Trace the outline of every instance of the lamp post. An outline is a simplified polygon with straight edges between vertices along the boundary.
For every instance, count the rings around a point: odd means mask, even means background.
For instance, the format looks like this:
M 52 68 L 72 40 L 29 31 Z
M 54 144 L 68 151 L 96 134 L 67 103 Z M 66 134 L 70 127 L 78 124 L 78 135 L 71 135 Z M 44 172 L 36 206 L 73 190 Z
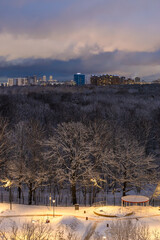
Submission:
M 33 223 L 33 240 L 34 240 L 34 235 L 35 227 L 34 223 L 35 225 L 35 220 L 30 221 Z
M 11 188 L 11 184 L 9 187 L 9 196 L 10 206 L 10 210 L 12 210 L 12 197 Z
M 51 199 L 52 201 L 51 192 L 49 198 L 50 206 L 51 208 Z
M 53 218 L 55 215 L 55 200 L 52 200 L 53 204 Z

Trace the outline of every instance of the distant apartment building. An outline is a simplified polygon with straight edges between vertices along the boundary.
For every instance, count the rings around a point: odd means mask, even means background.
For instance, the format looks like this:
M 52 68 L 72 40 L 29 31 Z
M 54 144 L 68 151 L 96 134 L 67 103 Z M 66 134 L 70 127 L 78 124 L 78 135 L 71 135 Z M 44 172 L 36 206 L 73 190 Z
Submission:
M 32 85 L 36 85 L 37 81 L 37 80 L 36 76 L 32 76 L 34 77 L 26 77 L 20 78 L 22 77 L 16 78 L 8 78 L 8 86 L 21 86 Z
M 57 80 L 52 78 L 54 77 L 51 75 L 50 74 L 49 79 L 47 82 L 47 85 L 58 85 L 59 84 Z
M 64 85 L 69 86 L 75 86 L 76 84 L 74 80 L 69 80 L 71 81 L 66 81 L 65 80 Z
M 76 73 L 78 74 L 74 74 L 74 81 L 78 87 L 79 86 L 85 85 L 85 75 L 84 75 L 80 73 Z
M 45 75 L 44 75 L 42 79 L 45 83 L 47 79 Z
M 120 84 L 121 81 L 119 77 L 118 76 L 114 76 L 106 74 L 107 75 L 99 75 L 101 76 L 93 75 L 91 77 L 91 84 L 94 85 L 99 86 L 103 86 L 113 84 Z
M 135 80 L 134 80 L 130 78 L 126 79 L 125 77 L 122 77 L 111 75 L 106 74 L 98 76 L 96 75 L 91 75 L 91 80 L 90 80 L 92 85 L 100 86 L 111 85 L 127 84 L 135 84 Z M 140 78 L 136 79 L 137 80 L 137 82 L 140 81 Z
M 8 78 L 8 86 L 14 86 L 18 85 L 18 80 L 15 78 Z
M 53 80 L 53 76 L 51 74 L 49 77 L 50 82 L 51 81 Z
M 8 81 L 8 85 L 11 86 L 24 86 L 28 84 L 28 79 L 26 78 L 9 78 Z
M 31 77 L 28 77 L 28 85 L 36 85 L 37 83 L 37 77 L 35 75 Z
M 28 85 L 28 78 L 17 78 L 18 86 L 23 86 Z
M 47 85 L 59 85 L 59 83 L 55 78 L 54 81 L 52 77 L 52 80 L 50 77 L 48 81 L 47 80 Z
M 90 85 L 91 83 L 91 75 L 86 75 L 85 78 L 85 83 L 86 85 Z

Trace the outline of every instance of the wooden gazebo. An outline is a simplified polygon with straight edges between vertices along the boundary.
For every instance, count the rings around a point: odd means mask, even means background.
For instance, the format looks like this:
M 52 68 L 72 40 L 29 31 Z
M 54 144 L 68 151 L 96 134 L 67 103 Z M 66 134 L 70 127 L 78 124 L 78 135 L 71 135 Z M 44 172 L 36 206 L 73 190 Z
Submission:
M 137 195 L 129 195 L 121 197 L 121 200 L 122 206 L 135 206 L 133 205 L 138 206 L 136 205 L 141 206 L 145 206 L 149 205 L 149 198 L 145 196 Z

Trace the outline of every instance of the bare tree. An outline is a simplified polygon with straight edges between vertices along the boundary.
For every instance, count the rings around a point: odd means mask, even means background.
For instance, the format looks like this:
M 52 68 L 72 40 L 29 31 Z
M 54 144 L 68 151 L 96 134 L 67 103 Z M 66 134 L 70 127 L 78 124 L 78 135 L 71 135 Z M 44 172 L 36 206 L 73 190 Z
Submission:
M 118 221 L 114 223 L 113 222 L 111 226 L 110 227 L 109 231 L 110 232 L 106 231 L 107 237 L 107 239 L 112 240 L 141 240 L 149 240 L 151 239 L 151 235 L 149 229 L 149 227 L 144 225 L 133 223 L 133 222 L 129 220 L 127 221 Z
M 51 227 L 42 222 L 38 223 L 34 223 L 36 224 L 30 223 L 25 223 L 20 227 L 15 224 L 17 223 L 13 223 L 11 227 L 11 231 L 8 231 L 10 232 L 1 229 L 0 231 L 0 235 L 1 239 L 10 240 L 25 240 L 23 239 L 32 240 L 53 240 L 54 238 L 53 236 Z

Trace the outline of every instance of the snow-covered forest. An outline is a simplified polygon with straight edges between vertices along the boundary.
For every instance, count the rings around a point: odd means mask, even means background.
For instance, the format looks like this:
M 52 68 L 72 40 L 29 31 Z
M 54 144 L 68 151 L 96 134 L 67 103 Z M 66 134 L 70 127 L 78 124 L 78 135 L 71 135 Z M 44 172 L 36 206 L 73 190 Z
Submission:
M 1 190 L 0 201 L 6 201 L 5 194 L 10 189 L 3 187 L 9 179 L 12 192 L 12 199 L 14 195 L 19 203 L 38 204 L 42 196 L 45 198 L 44 204 L 49 204 L 49 200 L 48 196 L 52 195 L 56 199 L 59 204 L 92 204 L 97 201 L 102 201 L 106 200 L 106 193 L 125 195 L 129 191 L 133 189 L 137 191 L 144 189 L 148 186 L 156 185 L 160 180 L 159 168 L 160 166 L 159 158 L 160 154 L 160 85 L 136 85 L 96 87 L 89 86 L 85 87 L 20 87 L 0 88 L 0 160 Z

